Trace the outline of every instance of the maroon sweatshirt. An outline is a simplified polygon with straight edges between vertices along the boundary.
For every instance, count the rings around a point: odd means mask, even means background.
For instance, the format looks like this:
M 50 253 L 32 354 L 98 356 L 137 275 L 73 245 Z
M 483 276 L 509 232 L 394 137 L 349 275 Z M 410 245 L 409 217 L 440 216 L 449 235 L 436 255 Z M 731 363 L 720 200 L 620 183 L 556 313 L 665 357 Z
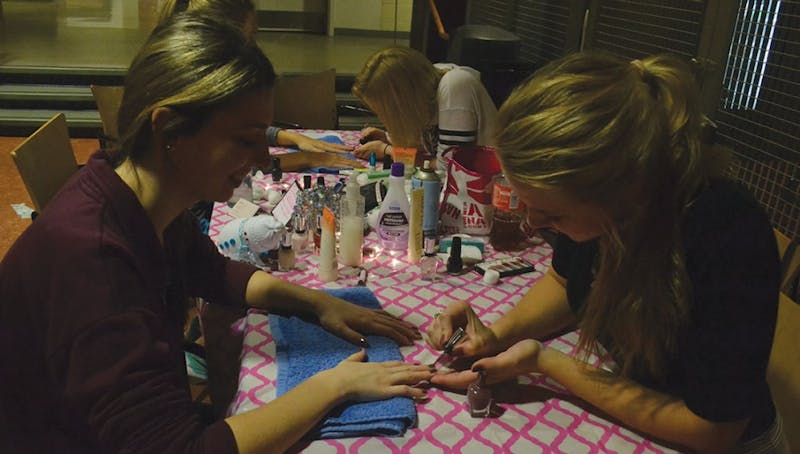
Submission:
M 188 212 L 174 221 L 165 232 L 163 248 L 159 243 L 154 229 L 134 194 L 115 173 L 103 153 L 98 153 L 74 176 L 11 248 L 0 265 L 0 452 L 236 452 L 236 444 L 228 425 L 221 420 L 208 427 L 201 423 L 191 402 L 181 344 L 186 296 L 199 296 L 215 304 L 243 305 L 246 285 L 255 268 L 223 258 L 208 237 L 203 235 Z

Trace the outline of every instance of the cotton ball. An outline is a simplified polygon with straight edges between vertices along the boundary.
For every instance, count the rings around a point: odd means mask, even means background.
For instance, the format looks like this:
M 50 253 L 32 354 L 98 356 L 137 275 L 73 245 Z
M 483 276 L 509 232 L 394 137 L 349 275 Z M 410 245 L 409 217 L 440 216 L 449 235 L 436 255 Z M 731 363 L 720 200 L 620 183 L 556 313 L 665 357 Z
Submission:
M 266 198 L 270 205 L 277 205 L 280 201 L 282 198 L 282 194 L 281 192 L 274 189 L 270 189 L 268 190 L 267 191 L 267 196 Z
M 499 281 L 500 275 L 498 271 L 493 269 L 489 269 L 485 271 L 483 278 L 483 282 L 488 285 L 496 285 Z

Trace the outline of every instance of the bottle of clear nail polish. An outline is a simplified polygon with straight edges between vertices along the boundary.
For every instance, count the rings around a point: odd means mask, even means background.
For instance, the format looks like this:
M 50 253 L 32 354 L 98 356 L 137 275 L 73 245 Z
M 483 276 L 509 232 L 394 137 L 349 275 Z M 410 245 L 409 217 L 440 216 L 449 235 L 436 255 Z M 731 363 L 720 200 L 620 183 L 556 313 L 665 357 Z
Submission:
M 423 280 L 430 281 L 435 281 L 440 262 L 435 250 L 436 237 L 432 235 L 426 235 L 424 239 L 424 255 L 419 262 L 420 276 Z
M 482 370 L 478 372 L 479 376 L 477 380 L 470 384 L 467 389 L 467 398 L 471 417 L 476 418 L 485 418 L 490 416 L 494 400 L 490 389 L 485 385 L 485 371 Z

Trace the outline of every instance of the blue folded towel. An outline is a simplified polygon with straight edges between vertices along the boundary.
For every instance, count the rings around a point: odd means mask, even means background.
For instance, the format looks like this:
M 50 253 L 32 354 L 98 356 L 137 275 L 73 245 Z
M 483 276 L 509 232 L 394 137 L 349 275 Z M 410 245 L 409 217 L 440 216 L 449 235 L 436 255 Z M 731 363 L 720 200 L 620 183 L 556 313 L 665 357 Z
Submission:
M 344 143 L 341 138 L 337 135 L 333 134 L 318 136 L 314 134 L 309 134 L 309 137 L 312 137 L 323 142 L 335 144 L 343 145 Z M 314 167 L 309 169 L 309 172 L 314 173 L 323 173 L 338 174 L 339 170 L 352 167 Z M 342 153 L 342 156 L 348 158 L 352 159 L 356 159 L 354 154 L 350 153 Z
M 334 367 L 345 358 L 358 351 L 357 347 L 314 324 L 303 321 L 295 317 L 289 318 L 270 314 L 269 318 L 271 332 L 276 342 L 278 370 L 277 395 L 282 395 L 317 372 Z M 308 436 L 316 439 L 339 438 L 376 435 L 387 436 L 402 436 L 406 430 L 416 424 L 416 410 L 412 400 L 404 397 L 396 397 L 387 400 L 371 402 L 344 404 L 333 410 Z M 376 362 L 402 359 L 397 343 L 385 337 L 368 336 L 367 361 Z M 367 308 L 380 309 L 380 304 L 372 292 L 364 287 L 328 290 L 332 295 Z

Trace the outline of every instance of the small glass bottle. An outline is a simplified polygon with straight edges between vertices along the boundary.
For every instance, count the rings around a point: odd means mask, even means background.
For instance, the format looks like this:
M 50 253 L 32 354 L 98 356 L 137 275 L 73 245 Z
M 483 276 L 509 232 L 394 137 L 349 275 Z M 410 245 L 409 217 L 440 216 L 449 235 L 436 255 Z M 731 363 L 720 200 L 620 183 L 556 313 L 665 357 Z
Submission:
M 470 384 L 467 389 L 467 399 L 471 417 L 479 418 L 485 418 L 491 416 L 491 413 L 494 401 L 491 390 L 486 386 L 485 379 L 486 375 L 484 370 L 478 371 L 479 376 L 477 380 Z
M 489 239 L 490 243 L 495 250 L 517 250 L 524 247 L 525 235 L 521 227 L 525 211 L 525 205 L 519 199 L 505 176 L 501 174 L 494 179 L 492 186 L 492 203 L 494 211 Z
M 306 228 L 306 220 L 300 213 L 295 213 L 293 222 L 294 230 L 291 239 L 292 248 L 295 254 L 305 252 L 307 247 L 308 239 Z
M 424 239 L 424 248 L 423 257 L 419 260 L 420 276 L 423 280 L 430 281 L 435 280 L 440 265 L 440 261 L 435 250 L 436 237 L 433 235 L 426 235 Z
M 292 238 L 293 234 L 291 229 L 287 229 L 282 238 L 278 256 L 279 271 L 289 271 L 293 269 L 295 264 L 295 253 L 292 247 Z

